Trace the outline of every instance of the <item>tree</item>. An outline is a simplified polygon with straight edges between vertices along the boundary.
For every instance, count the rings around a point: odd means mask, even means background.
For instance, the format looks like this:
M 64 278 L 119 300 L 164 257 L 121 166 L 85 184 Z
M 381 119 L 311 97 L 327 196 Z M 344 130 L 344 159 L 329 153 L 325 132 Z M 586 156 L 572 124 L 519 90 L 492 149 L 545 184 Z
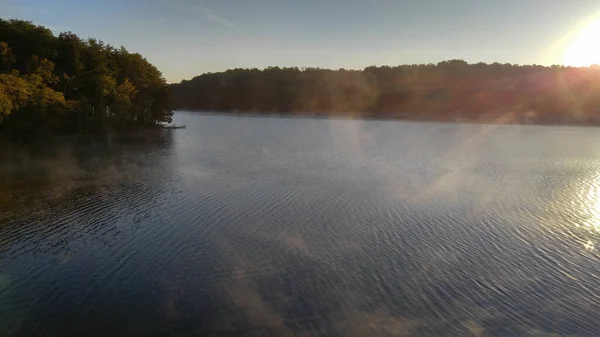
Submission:
M 41 58 L 36 55 L 32 55 L 28 60 L 26 64 L 26 73 L 39 76 L 43 82 L 50 85 L 56 83 L 58 80 L 58 76 L 55 75 L 54 70 L 54 63 L 44 58 Z
M 137 95 L 137 91 L 135 87 L 128 79 L 124 79 L 124 81 L 116 87 L 114 95 L 114 104 L 113 115 L 116 120 L 118 125 L 121 126 L 132 122 L 134 117 L 132 113 L 134 106 L 134 101 Z
M 93 39 L 83 40 L 71 32 L 62 33 L 56 38 L 47 28 L 22 20 L 0 20 L 0 42 L 0 64 L 0 135 L 40 136 L 61 133 L 79 133 L 104 131 L 117 128 L 138 126 L 142 124 L 153 125 L 170 120 L 172 114 L 169 88 L 160 71 L 139 54 L 131 54 L 124 48 L 116 49 L 100 40 Z
M 463 60 L 454 59 L 432 64 L 414 64 L 394 66 L 370 66 L 362 70 L 306 68 L 291 68 L 269 67 L 262 70 L 254 69 L 233 69 L 218 73 L 206 73 L 170 86 L 176 108 L 203 110 L 288 113 L 305 114 L 343 114 L 355 116 L 450 121 L 460 120 L 464 121 L 493 122 L 499 120 L 511 122 L 556 123 L 600 123 L 600 72 L 597 67 L 579 68 L 560 66 L 546 67 L 537 65 L 523 66 L 507 63 L 486 64 L 482 62 L 471 64 Z
M 12 99 L 9 97 L 5 90 L 4 86 L 0 86 L 0 122 L 12 112 L 14 108 Z
M 5 42 L 0 42 L 0 73 L 8 73 L 10 72 L 15 61 L 15 57 L 12 53 L 12 51 L 8 44 Z

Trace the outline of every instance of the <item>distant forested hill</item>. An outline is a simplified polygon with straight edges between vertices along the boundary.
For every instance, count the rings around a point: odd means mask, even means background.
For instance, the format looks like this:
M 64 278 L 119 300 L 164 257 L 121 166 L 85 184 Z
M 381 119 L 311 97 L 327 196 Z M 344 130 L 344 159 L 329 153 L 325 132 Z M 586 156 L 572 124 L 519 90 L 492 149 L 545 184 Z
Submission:
M 489 64 L 482 63 L 470 64 L 461 60 L 451 60 L 433 64 L 368 67 L 363 70 L 332 70 L 313 68 L 288 68 L 270 67 L 266 69 L 236 69 L 218 73 L 207 73 L 171 86 L 176 108 L 214 111 L 265 113 L 340 115 L 376 118 L 398 118 L 419 120 L 512 123 L 579 124 L 600 124 L 600 67 L 596 66 L 580 68 L 557 66 L 547 67 L 535 65 Z
M 129 52 L 123 47 L 117 49 L 96 39 L 83 40 L 71 32 L 62 33 L 56 38 L 49 29 L 21 20 L 0 20 L 0 136 L 11 137 L 29 137 L 59 134 L 101 132 L 111 129 L 128 130 L 137 126 L 151 125 L 170 120 L 172 112 L 168 86 L 160 71 L 139 54 Z

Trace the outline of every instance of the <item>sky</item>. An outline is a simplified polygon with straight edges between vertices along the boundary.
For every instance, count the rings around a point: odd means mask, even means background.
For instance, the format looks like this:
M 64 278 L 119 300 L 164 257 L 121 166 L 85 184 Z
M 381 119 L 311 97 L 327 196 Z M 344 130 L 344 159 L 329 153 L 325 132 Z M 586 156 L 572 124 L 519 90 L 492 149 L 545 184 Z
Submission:
M 371 65 L 390 65 L 437 62 L 449 59 L 463 59 L 469 62 L 492 62 L 547 65 L 564 63 L 564 48 L 584 23 L 600 16 L 600 0 L 305 0 L 0 0 L 0 17 L 24 19 L 48 27 L 56 34 L 62 31 L 71 31 L 83 38 L 96 37 L 115 46 L 125 46 L 130 52 L 139 52 L 160 69 L 168 82 L 173 83 L 208 72 L 217 72 L 232 68 L 263 68 L 269 66 L 286 66 L 361 69 Z

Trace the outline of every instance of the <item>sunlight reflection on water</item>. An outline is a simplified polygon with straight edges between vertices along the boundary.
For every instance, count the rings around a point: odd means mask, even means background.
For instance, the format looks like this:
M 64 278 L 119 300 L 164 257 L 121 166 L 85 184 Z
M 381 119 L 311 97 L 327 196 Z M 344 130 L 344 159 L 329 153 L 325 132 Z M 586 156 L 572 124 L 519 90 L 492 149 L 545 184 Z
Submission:
M 600 236 L 600 172 L 595 172 L 589 180 L 581 184 L 580 191 L 574 199 L 579 201 L 579 212 L 583 220 L 582 224 L 576 223 L 576 227 L 580 228 L 583 236 L 579 238 L 585 250 L 593 251 Z

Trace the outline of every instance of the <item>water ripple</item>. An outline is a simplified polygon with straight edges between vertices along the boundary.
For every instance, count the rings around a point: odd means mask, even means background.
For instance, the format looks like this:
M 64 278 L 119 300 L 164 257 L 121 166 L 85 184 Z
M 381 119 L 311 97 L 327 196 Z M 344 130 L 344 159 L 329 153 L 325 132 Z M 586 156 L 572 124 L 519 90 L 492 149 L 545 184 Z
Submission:
M 5 335 L 223 335 L 466 336 L 563 335 L 594 336 L 600 328 L 596 315 L 600 304 L 599 268 L 600 246 L 600 140 L 595 129 L 510 126 L 461 125 L 314 119 L 287 119 L 208 116 L 181 112 L 175 116 L 190 128 L 158 134 L 158 141 L 92 145 L 68 144 L 60 151 L 39 151 L 35 153 L 60 153 L 62 157 L 15 155 L 0 171 L 5 193 L 0 196 L 0 330 Z

